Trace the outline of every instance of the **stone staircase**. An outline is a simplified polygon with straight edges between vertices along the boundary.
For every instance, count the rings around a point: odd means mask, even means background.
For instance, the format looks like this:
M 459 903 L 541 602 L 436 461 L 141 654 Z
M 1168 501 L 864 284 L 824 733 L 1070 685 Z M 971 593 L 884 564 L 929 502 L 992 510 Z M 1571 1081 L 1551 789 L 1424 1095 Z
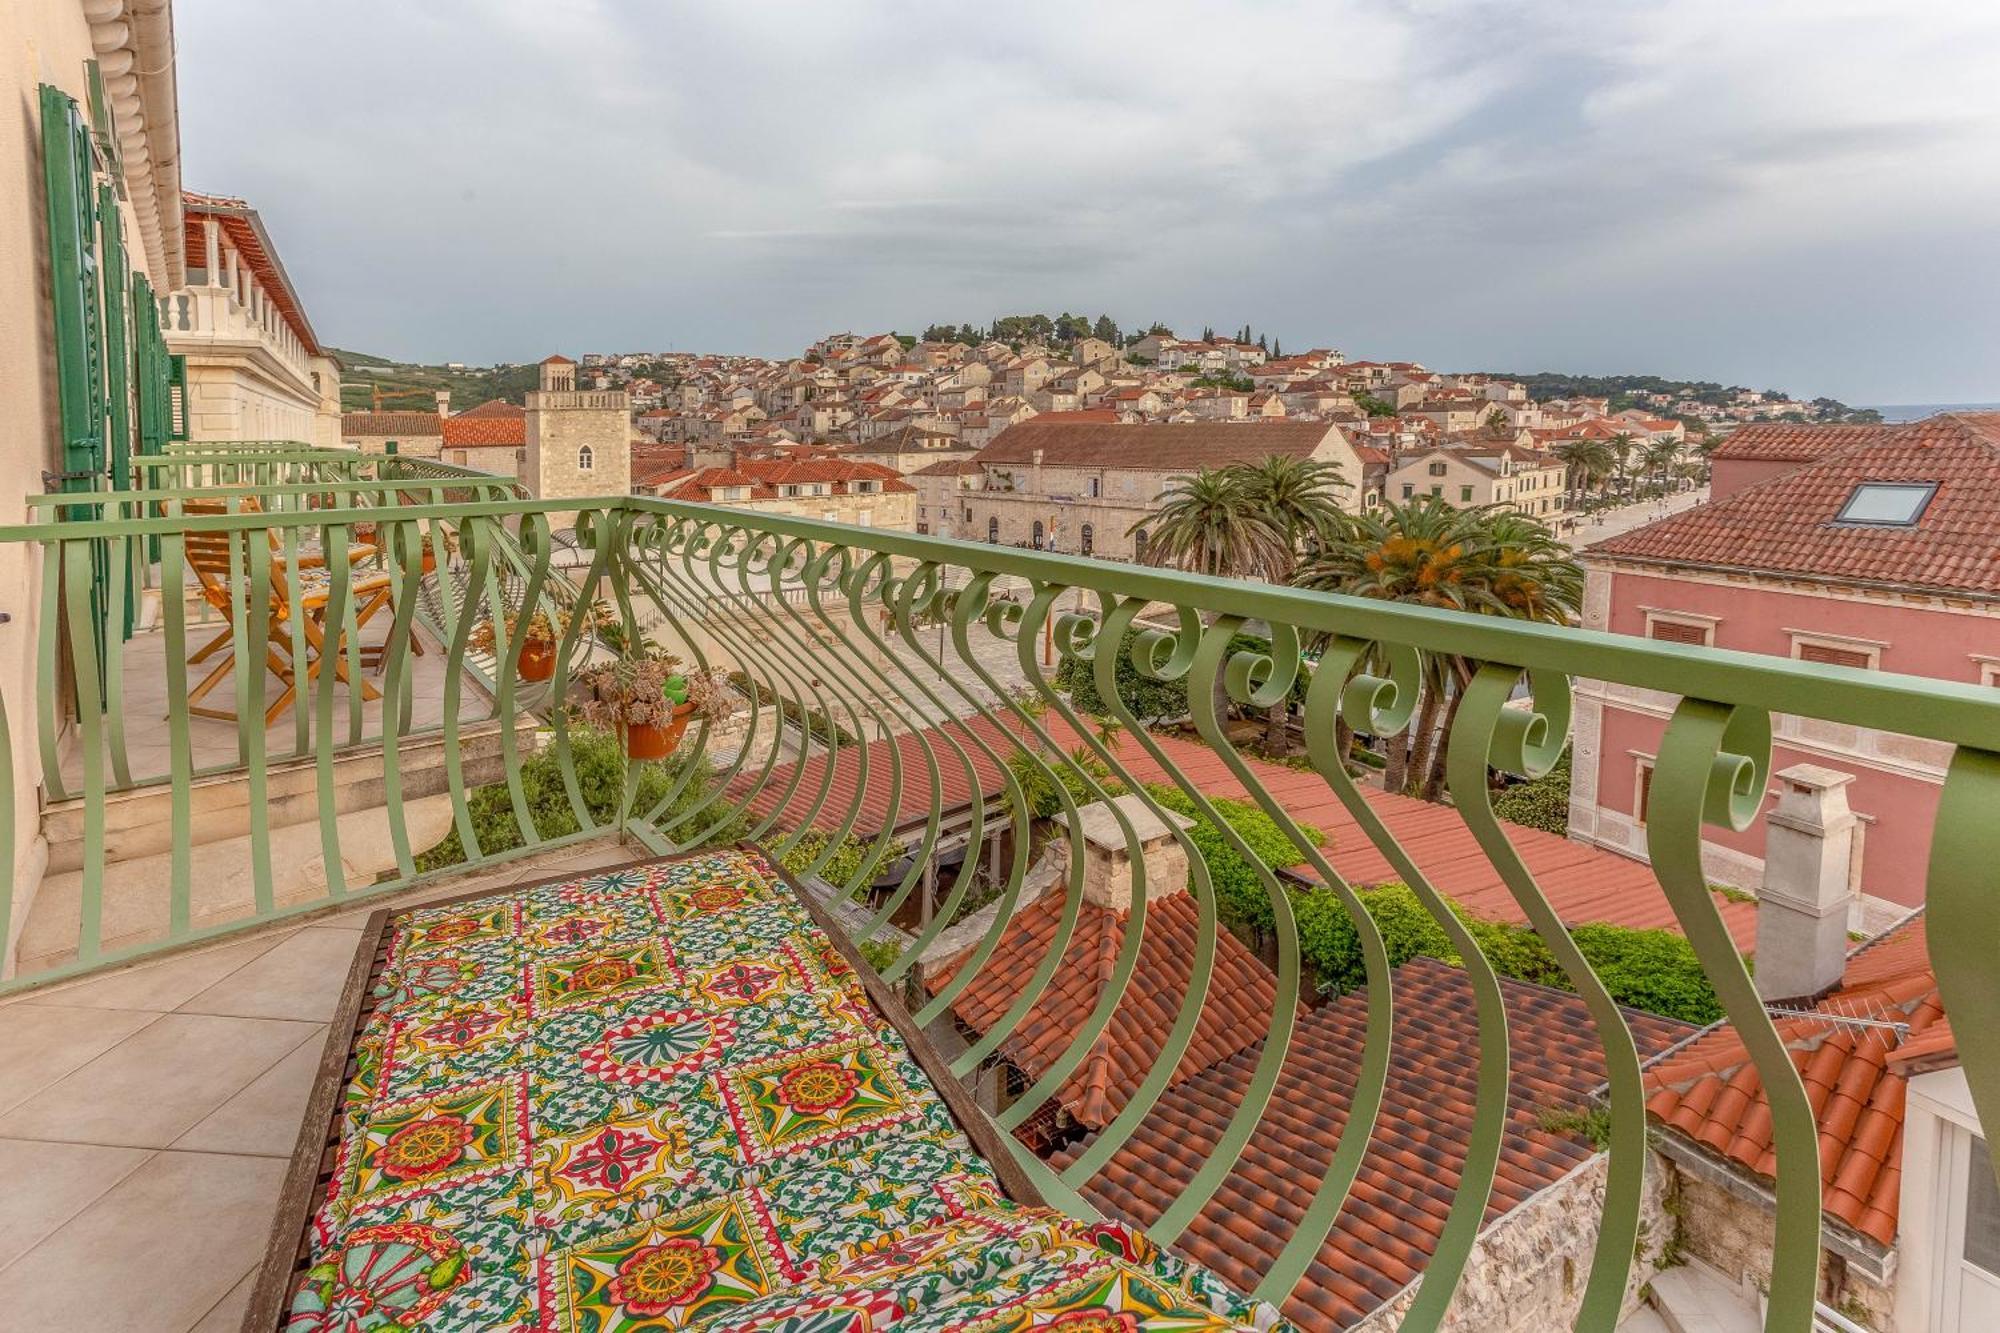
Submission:
M 1764 1326 L 1754 1290 L 1747 1288 L 1697 1260 L 1659 1273 L 1652 1279 L 1649 1305 L 1620 1323 L 1619 1333 L 1736 1333 L 1758 1333 Z

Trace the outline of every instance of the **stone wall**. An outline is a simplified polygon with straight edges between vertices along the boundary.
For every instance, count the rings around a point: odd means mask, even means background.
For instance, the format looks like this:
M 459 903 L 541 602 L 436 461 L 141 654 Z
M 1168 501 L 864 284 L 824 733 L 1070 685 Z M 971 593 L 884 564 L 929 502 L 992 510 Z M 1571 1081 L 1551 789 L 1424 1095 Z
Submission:
M 1539 1333 L 1571 1327 L 1588 1280 L 1609 1163 L 1608 1154 L 1601 1153 L 1487 1228 L 1481 1233 L 1442 1328 L 1447 1333 Z M 1649 1153 L 1642 1206 L 1639 1253 L 1629 1276 L 1624 1310 L 1628 1314 L 1641 1303 L 1640 1291 L 1658 1270 L 1660 1254 L 1674 1230 L 1665 1199 L 1670 1178 L 1665 1162 Z M 1355 1325 L 1352 1333 L 1392 1333 L 1417 1295 L 1412 1285 Z
M 1676 1177 L 1683 1251 L 1744 1286 L 1747 1299 L 1755 1300 L 1758 1292 L 1768 1289 L 1772 1263 L 1774 1219 L 1767 1203 L 1726 1187 L 1714 1175 L 1722 1169 L 1692 1170 L 1670 1163 Z M 1894 1287 L 1873 1281 L 1842 1255 L 1827 1250 L 1821 1256 L 1821 1301 L 1869 1327 L 1884 1330 L 1893 1329 Z

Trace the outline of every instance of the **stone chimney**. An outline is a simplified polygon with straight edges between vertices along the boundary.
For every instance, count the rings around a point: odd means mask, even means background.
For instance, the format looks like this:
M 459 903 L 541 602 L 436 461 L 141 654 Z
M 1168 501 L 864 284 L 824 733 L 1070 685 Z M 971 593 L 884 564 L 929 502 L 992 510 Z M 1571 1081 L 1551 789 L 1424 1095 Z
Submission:
M 1189 870 L 1188 858 L 1169 825 L 1145 803 L 1143 796 L 1133 793 L 1079 807 L 1078 814 L 1085 861 L 1083 892 L 1085 902 L 1123 914 L 1131 910 L 1134 850 L 1130 845 L 1111 808 L 1115 805 L 1132 825 L 1143 864 L 1147 903 L 1185 891 Z M 1169 810 L 1165 815 L 1183 828 L 1193 821 Z M 1057 813 L 1056 822 L 1067 827 L 1067 813 Z
M 1775 774 L 1781 789 L 1776 805 L 1767 816 L 1764 881 L 1759 900 L 1755 947 L 1755 982 L 1766 1001 L 1812 1001 L 1841 982 L 1848 948 L 1848 929 L 1853 896 L 1850 875 L 1855 819 L 1844 791 L 1854 775 L 1819 765 L 1799 764 Z
M 442 388 L 435 391 L 437 407 L 437 413 L 441 419 L 450 415 L 450 401 L 451 397 L 450 390 Z
M 1044 450 L 1040 449 L 1034 449 L 1032 457 L 1032 465 L 1030 491 L 1034 494 L 1039 495 L 1043 493 L 1042 475 Z

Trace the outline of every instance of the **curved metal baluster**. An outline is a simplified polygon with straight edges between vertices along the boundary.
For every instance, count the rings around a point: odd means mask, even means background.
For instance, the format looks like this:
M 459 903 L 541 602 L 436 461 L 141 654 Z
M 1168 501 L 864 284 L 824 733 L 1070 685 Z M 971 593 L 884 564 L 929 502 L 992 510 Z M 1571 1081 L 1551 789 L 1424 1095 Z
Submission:
M 954 653 L 1021 727 L 1034 728 L 1034 720 L 979 661 L 969 638 L 975 620 L 1003 642 L 1019 632 L 1023 610 L 1013 602 L 992 602 L 993 572 L 975 570 L 966 587 L 957 592 L 949 623 Z M 1079 918 L 1082 899 L 1082 860 L 1074 853 L 1079 842 L 1073 820 L 1070 835 L 1072 855 L 1066 882 L 1064 909 L 1048 953 L 1013 1005 L 985 1035 L 951 1063 L 950 1071 L 961 1078 L 993 1052 L 1032 1006 L 1060 962 Z M 1026 856 L 1016 855 L 1009 867 L 1008 880 L 996 901 L 993 922 L 950 979 L 915 1016 L 921 1025 L 940 1017 L 976 979 L 1000 943 L 1012 919 L 1028 867 Z M 1023 744 L 987 702 L 957 682 L 954 686 L 993 730 L 995 738 L 1014 738 L 1019 751 L 1066 797 L 1066 790 L 1041 756 Z M 1000 764 L 1015 847 L 1029 847 L 1031 819 L 1026 797 L 1012 768 L 989 749 Z M 962 898 L 955 888 L 943 915 L 948 916 Z
M 1569 681 L 1565 676 L 1532 677 L 1533 710 L 1508 706 L 1523 672 L 1514 667 L 1482 662 L 1464 691 L 1447 746 L 1448 786 L 1456 808 L 1532 926 L 1587 1005 L 1603 1043 L 1610 1091 L 1610 1156 L 1603 1207 L 1588 1280 L 1574 1328 L 1610 1332 L 1619 1321 L 1638 1242 L 1647 1146 L 1641 1058 L 1625 1017 L 1572 939 L 1493 813 L 1488 766 L 1526 778 L 1540 778 L 1554 767 L 1566 747 L 1570 715 Z
M 1137 832 L 1124 810 L 1114 803 L 1107 805 L 1123 837 L 1130 856 L 1133 879 L 1127 912 L 1109 977 L 1104 980 L 1096 1003 L 1065 1047 L 1017 1101 L 994 1119 L 1002 1128 L 1010 1130 L 1036 1112 L 1044 1101 L 1055 1095 L 1090 1052 L 1110 1022 L 1135 973 L 1143 941 L 1147 911 L 1146 866 Z M 1029 604 L 1016 642 L 1017 654 L 1026 675 L 1052 706 L 1068 711 L 1034 663 L 1034 639 L 1057 598 L 1066 589 L 1053 585 L 1038 585 Z M 1082 859 L 1079 812 L 1066 784 L 1058 781 L 1057 791 L 1065 807 L 1070 834 L 1073 869 L 1081 869 Z M 1108 794 L 1087 770 L 1076 767 L 1094 798 L 1104 801 Z M 1038 723 L 1035 731 L 1046 735 Z
M 1648 857 L 1683 929 L 1757 1070 L 1771 1110 L 1776 1169 L 1774 1250 L 1765 1327 L 1803 1332 L 1812 1328 L 1821 1242 L 1820 1185 L 1817 1125 L 1799 1071 L 1765 1009 L 1710 891 L 1700 860 L 1704 825 L 1742 831 L 1754 821 L 1765 794 L 1771 751 L 1771 719 L 1765 711 L 1686 697 L 1676 709 L 1662 739 L 1649 794 L 1646 826 Z
M 1417 1294 L 1400 1327 L 1412 1330 L 1434 1330 L 1446 1313 L 1477 1237 L 1504 1135 L 1508 1081 L 1507 1019 L 1496 972 L 1458 918 L 1392 833 L 1344 766 L 1344 756 L 1327 755 L 1329 762 L 1315 766 L 1363 831 L 1442 930 L 1461 960 L 1474 994 L 1480 1059 L 1475 1090 L 1475 1114 L 1459 1184 L 1437 1247 L 1418 1282 Z M 1423 664 L 1418 650 L 1399 643 L 1378 644 L 1339 635 L 1328 645 L 1315 672 L 1351 678 L 1342 694 L 1341 716 L 1359 734 L 1395 735 L 1408 726 L 1417 706 Z M 1385 664 L 1388 676 L 1363 668 L 1373 660 Z
M 1993 962 L 2000 954 L 2000 885 L 1995 884 L 2000 853 L 2000 753 L 1960 745 L 1950 762 L 1935 816 L 1926 889 L 1928 949 L 1968 1085 L 1983 1126 L 2000 1126 L 2000 970 Z M 1995 1161 L 1996 1180 L 2000 1180 L 2000 1161 Z
M 1198 1029 L 1212 980 L 1217 946 L 1217 897 L 1204 856 L 1177 819 L 1165 820 L 1189 861 L 1189 893 L 1196 903 L 1196 946 L 1180 1010 L 1148 1072 L 1120 1110 L 1061 1174 L 1065 1182 L 1080 1188 L 1128 1141 L 1173 1081 Z M 1101 626 L 1081 616 L 1068 617 L 1057 633 L 1065 655 L 1090 663 L 1095 688 L 1119 723 L 1129 731 L 1145 731 L 1116 689 L 1117 656 L 1132 618 L 1144 604 L 1134 599 L 1109 611 Z M 1098 758 L 1129 779 L 1132 775 L 1088 729 L 1078 731 Z M 1142 794 L 1157 814 L 1157 805 L 1139 782 L 1127 780 L 1127 787 Z
M 998 641 L 1016 644 L 1017 655 L 1028 667 L 1031 679 L 1040 681 L 1031 664 L 1032 641 L 1057 592 L 1035 588 L 1036 599 L 1026 607 L 1012 600 L 992 601 L 992 575 L 981 572 L 960 592 L 953 618 L 953 648 L 1014 720 L 1011 727 L 975 696 L 968 695 L 1001 739 L 1007 739 L 1050 786 L 1063 810 L 1068 859 L 1062 910 L 1053 936 L 1037 968 L 999 1019 L 987 1025 L 987 1031 L 953 1061 L 950 1072 L 962 1076 L 999 1049 L 1037 1002 L 1064 959 L 1081 916 L 1085 864 L 1077 802 L 1052 765 L 1067 762 L 1041 724 L 978 660 L 969 640 L 970 625 L 977 618 Z M 1005 936 L 1026 879 L 1027 857 L 1015 856 L 992 923 L 950 981 L 919 1015 L 920 1022 L 942 1012 L 978 977 Z M 1003 765 L 1013 814 L 1015 847 L 1030 847 L 1033 813 L 1010 765 Z M 1015 727 L 1036 738 L 1040 749 L 1025 742 Z M 1103 794 L 1088 773 L 1081 774 L 1092 791 Z
M 1291 841 L 1339 900 L 1356 930 L 1364 961 L 1367 1016 L 1361 1058 L 1343 1132 L 1294 1232 L 1253 1293 L 1260 1299 L 1281 1304 L 1319 1253 L 1362 1167 L 1385 1093 L 1393 1032 L 1393 979 L 1386 945 L 1376 924 L 1348 882 L 1261 783 L 1253 780 L 1232 749 L 1223 756 L 1255 802 Z M 1339 715 L 1353 664 L 1337 660 L 1322 663 L 1307 688 L 1303 720 L 1310 761 L 1323 778 L 1336 771 L 1345 779 L 1346 756 L 1337 744 Z M 1300 657 L 1296 634 L 1287 630 L 1282 647 L 1290 671 L 1277 671 L 1273 662 L 1260 669 L 1254 655 L 1238 654 L 1231 662 L 1231 695 L 1244 703 L 1269 708 L 1289 695 Z M 1250 690 L 1252 680 L 1267 670 L 1259 689 Z M 1282 651 L 1274 624 L 1273 655 Z

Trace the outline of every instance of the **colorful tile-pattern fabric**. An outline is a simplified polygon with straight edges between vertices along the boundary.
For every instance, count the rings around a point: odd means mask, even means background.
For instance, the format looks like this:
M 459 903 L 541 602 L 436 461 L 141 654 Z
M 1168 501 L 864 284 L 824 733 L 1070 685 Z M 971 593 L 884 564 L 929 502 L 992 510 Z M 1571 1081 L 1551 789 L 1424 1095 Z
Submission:
M 653 1333 L 668 1330 L 809 1333 L 1278 1329 L 1280 1318 L 1127 1229 L 1014 1204 L 830 942 L 761 852 L 728 850 L 407 912 L 392 918 L 375 1010 L 358 1033 L 331 1184 L 311 1223 L 312 1264 L 292 1298 L 289 1333 L 402 1333 L 524 1329 L 545 1333 Z

